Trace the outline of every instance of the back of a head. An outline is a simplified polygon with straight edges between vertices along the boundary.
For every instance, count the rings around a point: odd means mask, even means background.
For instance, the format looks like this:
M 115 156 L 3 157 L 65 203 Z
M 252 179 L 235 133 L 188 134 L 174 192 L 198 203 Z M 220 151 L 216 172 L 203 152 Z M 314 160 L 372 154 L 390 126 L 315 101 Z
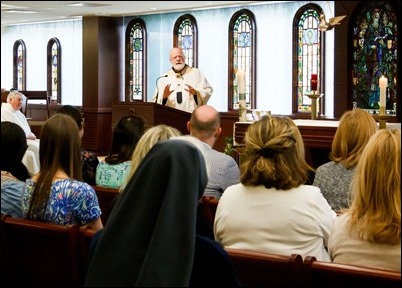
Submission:
M 305 162 L 304 155 L 304 147 L 300 133 L 297 127 L 290 118 L 272 115 L 266 115 L 259 120 L 254 122 L 249 126 L 245 136 L 245 159 L 241 165 L 241 183 L 252 186 L 263 185 L 268 188 L 274 187 L 278 189 L 282 189 L 287 190 L 305 183 L 307 179 L 308 171 L 312 168 Z
M 79 109 L 71 105 L 64 105 L 58 109 L 57 112 L 58 113 L 59 113 L 71 116 L 77 124 L 78 128 L 81 129 L 82 129 L 83 121 L 82 115 Z
M 192 112 L 190 120 L 190 134 L 202 140 L 206 138 L 212 137 L 216 131 L 217 128 L 220 127 L 221 121 L 221 116 L 219 112 L 213 107 L 209 105 L 203 105 L 198 107 Z
M 10 172 L 12 175 L 22 181 L 30 177 L 27 169 L 22 162 L 22 160 L 27 148 L 27 141 L 24 130 L 18 125 L 14 123 L 6 121 L 2 121 L 1 124 L 1 170 Z
M 140 163 L 145 156 L 152 148 L 158 142 L 170 139 L 172 137 L 181 135 L 181 132 L 177 129 L 168 125 L 161 124 L 152 127 L 146 130 L 139 140 L 134 150 L 132 158 L 131 169 L 129 174 L 127 178 L 130 179 L 133 174 L 134 174 Z
M 183 141 L 169 140 L 159 142 L 150 150 L 143 160 L 120 196 L 109 217 L 90 264 L 86 279 L 86 286 L 126 286 L 183 287 L 189 284 L 194 257 L 196 225 L 198 200 L 202 195 L 208 180 L 203 157 L 196 147 Z M 110 266 L 110 259 L 116 259 Z
M 357 163 L 365 146 L 371 137 L 378 129 L 378 127 L 373 117 L 364 110 L 359 108 L 351 110 L 344 113 L 340 119 L 339 125 L 336 132 L 332 143 L 332 147 L 329 158 L 333 161 L 342 163 L 346 168 L 354 167 Z
M 8 164 L 7 162 L 21 161 L 25 152 L 27 148 L 27 141 L 24 130 L 18 125 L 11 122 L 5 121 L 1 123 L 1 158 L 2 168 Z
M 46 121 L 41 130 L 40 156 L 41 170 L 41 174 L 51 173 L 56 168 L 62 168 L 70 177 L 81 180 L 82 176 L 80 152 L 80 140 L 78 127 L 72 117 L 61 113 L 57 113 L 52 116 Z
M 352 218 L 353 223 L 360 223 L 359 227 L 366 229 L 365 235 L 376 242 L 391 243 L 391 244 L 400 243 L 401 231 L 400 221 L 401 217 L 401 129 L 390 130 L 386 129 L 381 129 L 372 136 L 363 151 L 355 172 L 352 184 L 352 202 L 351 206 Z
M 146 129 L 146 123 L 143 117 L 132 115 L 125 115 L 118 121 L 113 130 L 112 142 L 111 149 L 109 156 L 105 158 L 105 161 L 110 164 L 116 164 L 124 162 L 130 160 L 132 156 L 134 150 L 139 140 L 143 134 Z

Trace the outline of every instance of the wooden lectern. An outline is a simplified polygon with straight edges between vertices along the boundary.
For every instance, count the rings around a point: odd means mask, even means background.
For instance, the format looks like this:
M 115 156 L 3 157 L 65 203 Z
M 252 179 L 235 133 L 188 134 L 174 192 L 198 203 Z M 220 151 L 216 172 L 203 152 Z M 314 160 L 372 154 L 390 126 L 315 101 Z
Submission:
M 159 104 L 151 102 L 133 101 L 135 102 L 120 102 L 113 104 L 112 109 L 112 125 L 114 126 L 123 115 L 132 114 L 143 117 L 145 119 L 148 126 L 153 126 L 161 124 L 165 124 L 176 128 L 183 134 L 188 134 L 187 126 L 187 122 L 190 120 L 191 114 L 185 111 L 180 110 Z

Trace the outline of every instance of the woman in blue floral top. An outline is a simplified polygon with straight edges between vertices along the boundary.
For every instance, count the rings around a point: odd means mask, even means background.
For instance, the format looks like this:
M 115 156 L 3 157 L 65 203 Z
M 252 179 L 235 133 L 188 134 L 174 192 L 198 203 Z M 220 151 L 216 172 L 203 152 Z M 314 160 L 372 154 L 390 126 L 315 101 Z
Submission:
M 93 188 L 88 184 L 82 181 L 82 177 L 79 130 L 77 125 L 71 117 L 63 114 L 56 114 L 48 119 L 42 128 L 41 133 L 40 158 L 41 168 L 40 172 L 26 181 L 26 188 L 22 195 L 22 205 L 24 216 L 29 219 L 39 220 L 53 223 L 61 225 L 74 224 L 85 225 L 96 230 L 102 229 L 103 225 L 100 218 L 101 212 L 96 194 Z

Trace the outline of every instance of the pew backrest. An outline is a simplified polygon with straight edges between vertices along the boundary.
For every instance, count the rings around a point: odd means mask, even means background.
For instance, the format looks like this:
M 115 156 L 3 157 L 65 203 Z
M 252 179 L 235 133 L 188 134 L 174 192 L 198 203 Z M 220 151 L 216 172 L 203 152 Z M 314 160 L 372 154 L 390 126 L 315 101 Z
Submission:
M 216 212 L 219 201 L 219 200 L 215 198 L 212 196 L 202 196 L 201 200 L 202 208 L 203 213 L 207 221 L 213 226 Z
M 116 201 L 119 194 L 119 189 L 114 188 L 110 188 L 96 185 L 92 185 L 95 191 L 98 198 L 99 205 L 102 212 L 101 218 L 102 220 L 103 225 L 105 225 L 111 211 L 113 207 L 115 201 Z
M 266 253 L 255 252 L 239 249 L 232 249 L 226 248 L 225 250 L 227 251 L 233 263 L 242 286 L 247 287 L 301 287 L 303 282 L 302 272 L 303 270 L 303 261 L 301 255 L 297 254 L 287 255 L 289 256 Z
M 30 287 L 34 286 L 43 287 L 74 287 L 81 286 L 83 277 L 80 273 L 82 269 L 78 266 L 79 258 L 78 233 L 79 229 L 78 225 L 59 225 L 24 219 L 19 219 L 8 216 L 2 216 L 1 231 L 2 250 L 3 278 L 5 286 L 13 286 Z
M 305 280 L 305 287 L 365 287 L 401 287 L 401 272 L 394 271 L 351 265 L 317 261 L 315 257 L 306 256 L 303 263 L 304 269 L 303 273 Z

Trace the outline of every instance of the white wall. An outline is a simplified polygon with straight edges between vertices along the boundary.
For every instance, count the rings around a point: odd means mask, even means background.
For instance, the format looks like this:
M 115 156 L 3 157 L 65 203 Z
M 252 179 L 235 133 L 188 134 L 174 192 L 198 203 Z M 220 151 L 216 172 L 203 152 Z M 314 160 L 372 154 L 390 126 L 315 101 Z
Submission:
M 257 36 L 256 75 L 257 109 L 269 110 L 274 114 L 292 114 L 292 26 L 294 15 L 299 8 L 309 3 L 315 3 L 324 9 L 325 14 L 330 15 L 334 10 L 333 1 L 284 1 L 230 8 L 204 10 L 140 16 L 146 23 L 148 42 L 148 91 L 147 100 L 151 99 L 154 91 L 156 78 L 166 72 L 170 67 L 168 55 L 173 43 L 173 27 L 177 18 L 186 13 L 192 14 L 197 19 L 199 51 L 198 65 L 214 88 L 214 92 L 209 102 L 220 111 L 227 111 L 228 27 L 230 19 L 234 13 L 241 9 L 246 8 L 254 13 L 256 22 Z M 62 47 L 62 75 L 63 80 L 62 85 L 63 104 L 82 105 L 82 22 L 77 20 L 68 22 L 2 27 L 1 64 L 1 87 L 8 88 L 12 86 L 12 46 L 16 40 L 23 39 L 27 47 L 27 89 L 31 90 L 40 89 L 46 89 L 46 48 L 47 42 L 51 37 L 56 37 L 60 40 Z M 333 100 L 334 54 L 333 31 L 326 33 L 326 57 L 325 61 L 326 89 L 326 116 L 333 116 Z M 127 17 L 125 23 L 129 22 L 133 18 Z M 124 92 L 119 98 L 124 99 Z
M 25 43 L 26 47 L 27 64 L 26 69 L 26 90 L 47 90 L 47 45 L 49 40 L 54 37 L 58 38 L 61 45 L 62 65 L 62 96 L 63 104 L 82 105 L 82 20 L 75 20 L 73 21 L 51 22 L 47 23 L 2 27 L 1 40 L 1 87 L 7 89 L 13 87 L 13 46 L 16 40 L 22 39 Z

